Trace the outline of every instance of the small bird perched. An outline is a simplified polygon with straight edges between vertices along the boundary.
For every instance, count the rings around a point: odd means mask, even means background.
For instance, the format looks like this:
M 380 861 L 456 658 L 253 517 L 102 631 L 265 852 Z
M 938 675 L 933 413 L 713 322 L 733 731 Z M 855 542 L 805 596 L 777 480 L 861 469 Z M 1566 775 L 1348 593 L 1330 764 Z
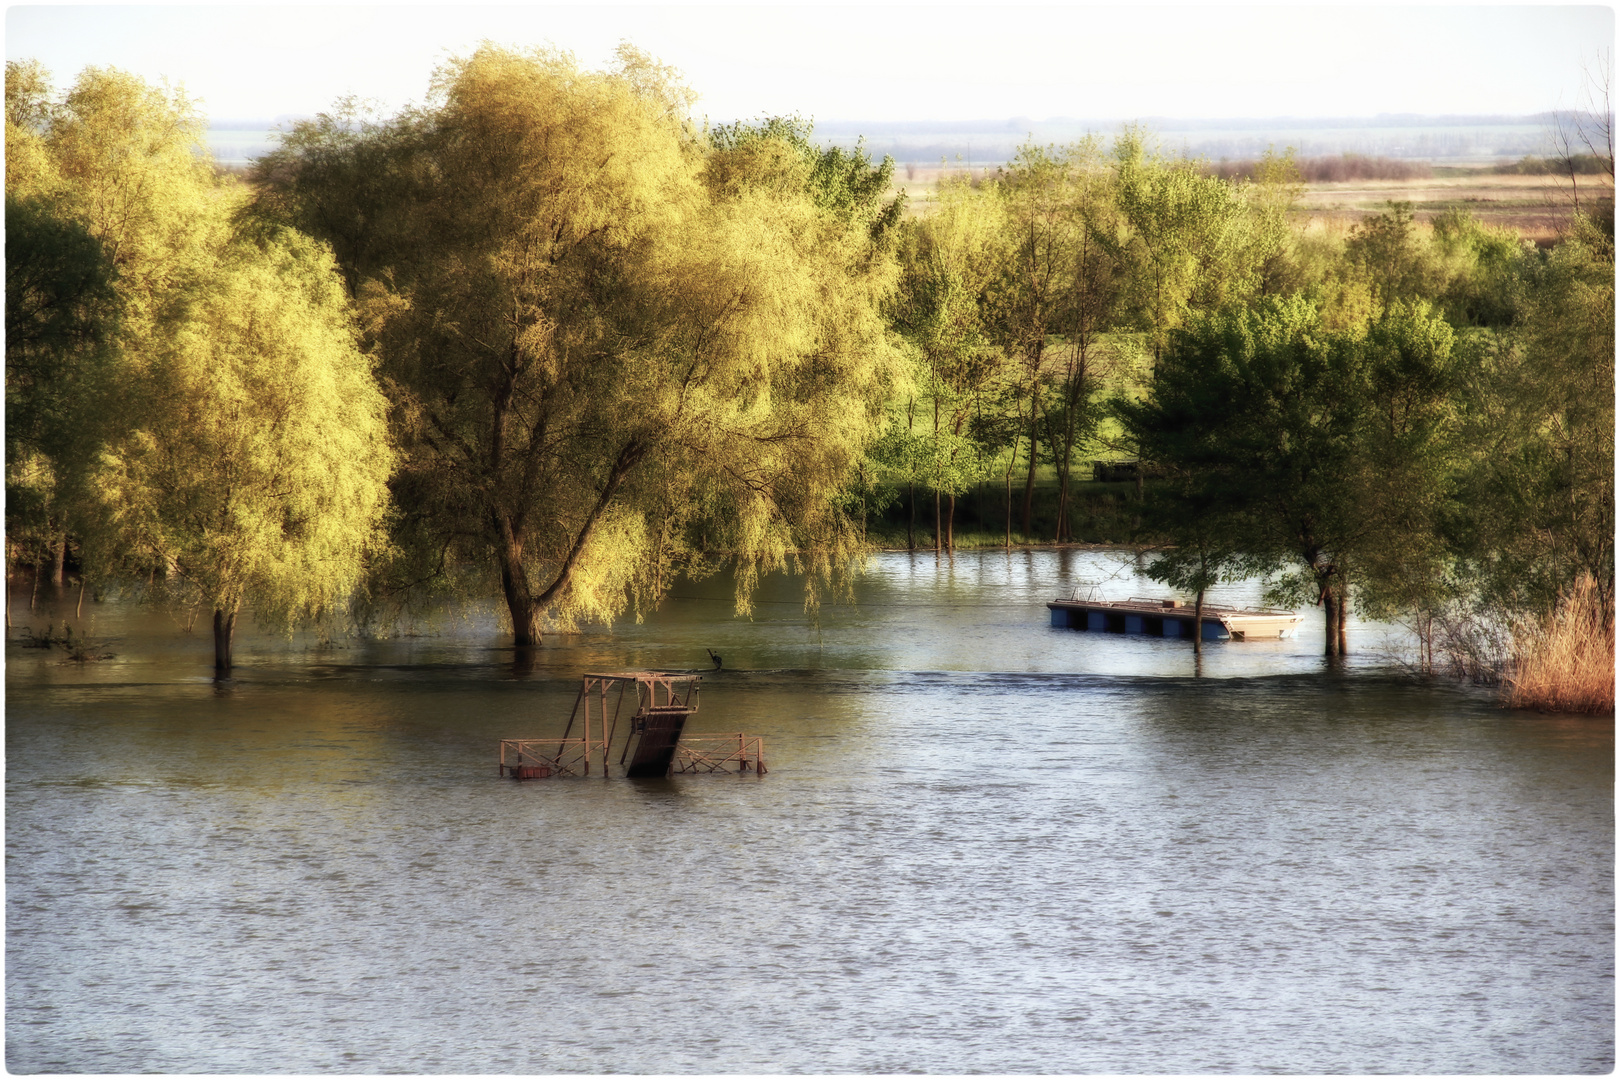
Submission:
M 713 662 L 715 671 L 722 671 L 722 658 L 711 649 L 706 649 L 706 651 Z

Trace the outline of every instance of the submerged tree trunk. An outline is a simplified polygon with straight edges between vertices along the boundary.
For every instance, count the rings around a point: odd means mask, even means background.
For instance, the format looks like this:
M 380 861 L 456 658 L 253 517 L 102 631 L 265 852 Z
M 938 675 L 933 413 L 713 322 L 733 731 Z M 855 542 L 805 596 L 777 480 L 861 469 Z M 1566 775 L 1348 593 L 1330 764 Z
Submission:
M 1037 412 L 1032 400 L 1031 425 L 1029 436 L 1029 459 L 1023 503 L 1023 533 L 1026 541 L 1033 537 L 1033 490 L 1038 454 Z
M 1005 489 L 1004 496 L 1005 518 L 1004 549 L 1010 550 L 1012 512 L 1011 496 L 1012 488 L 1011 488 L 1010 469 L 1005 478 Z
M 1325 656 L 1338 656 L 1338 602 L 1331 580 L 1323 584 L 1320 596 L 1320 600 L 1324 608 L 1325 618 Z
M 1004 513 L 1005 523 L 1004 548 L 1010 551 L 1011 542 L 1012 498 L 1011 476 L 1016 464 L 1016 457 L 1018 449 L 1018 441 L 1016 436 L 1004 475 Z
M 1201 654 L 1203 634 L 1203 610 L 1205 594 L 1205 589 L 1198 589 L 1195 601 L 1194 624 L 1194 649 L 1195 655 Z
M 1057 509 L 1057 520 L 1054 531 L 1054 542 L 1061 543 L 1065 540 L 1066 508 L 1068 493 L 1068 477 L 1066 468 L 1060 462 L 1059 467 L 1059 491 Z
M 915 550 L 915 487 L 914 482 L 908 482 L 908 517 L 907 544 L 908 550 Z
M 1058 542 L 1073 542 L 1073 533 L 1070 519 L 1074 447 L 1077 441 L 1076 420 L 1077 407 L 1071 396 L 1065 426 L 1063 446 L 1059 468 L 1060 487 L 1058 509 L 1058 522 L 1054 536 Z
M 623 481 L 645 456 L 648 446 L 637 439 L 633 439 L 622 448 L 608 477 L 592 508 L 578 527 L 571 546 L 550 583 L 537 594 L 533 591 L 522 561 L 525 537 L 521 518 L 498 506 L 490 512 L 497 540 L 496 549 L 504 591 L 513 625 L 514 645 L 521 650 L 537 645 L 541 641 L 540 616 L 565 596 L 571 581 L 572 572 L 596 525 L 610 504 Z
M 497 550 L 503 592 L 509 611 L 515 645 L 521 648 L 537 645 L 540 640 L 536 605 L 526 572 L 522 564 L 522 542 L 508 522 L 497 516 L 496 525 L 500 540 Z
M 941 503 L 942 499 L 941 493 L 936 486 L 934 493 L 935 526 L 934 531 L 934 552 L 936 556 L 941 552 L 943 539 L 942 528 Z
M 233 660 L 234 627 L 239 604 L 232 606 L 229 612 L 222 608 L 216 608 L 213 615 L 213 627 L 216 675 L 228 674 L 232 670 Z
M 915 478 L 914 471 L 912 476 L 908 478 L 908 498 L 907 547 L 909 551 L 916 551 L 915 532 L 916 508 L 915 503 Z M 915 398 L 910 398 L 907 405 L 907 433 L 908 439 L 914 434 L 915 410 Z M 914 464 L 908 467 L 914 469 Z
M 1339 655 L 1343 656 L 1348 654 L 1347 628 L 1348 592 L 1348 585 L 1341 577 L 1337 608 L 1337 642 Z

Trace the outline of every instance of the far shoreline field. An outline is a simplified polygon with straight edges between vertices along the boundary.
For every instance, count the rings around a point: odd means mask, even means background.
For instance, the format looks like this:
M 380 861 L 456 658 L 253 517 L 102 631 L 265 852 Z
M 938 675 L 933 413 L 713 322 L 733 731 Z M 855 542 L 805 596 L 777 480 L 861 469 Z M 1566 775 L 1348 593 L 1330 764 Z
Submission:
M 1307 182 L 1292 215 L 1298 222 L 1317 221 L 1331 228 L 1347 229 L 1385 209 L 1390 201 L 1411 203 L 1415 221 L 1426 222 L 1449 210 L 1466 210 L 1487 226 L 1511 229 L 1542 246 L 1549 245 L 1568 225 L 1570 214 L 1569 182 L 1554 176 L 1504 173 L 1497 170 L 1523 159 L 1552 156 L 1558 116 L 1550 113 L 1525 116 L 1298 118 L 1193 120 L 1154 117 L 1139 121 L 1104 120 L 828 121 L 815 124 L 816 141 L 831 146 L 863 146 L 874 158 L 894 158 L 893 193 L 905 192 L 911 215 L 927 215 L 940 180 L 948 175 L 993 176 L 1026 143 L 1062 145 L 1095 133 L 1106 141 L 1128 123 L 1139 124 L 1172 156 L 1201 158 L 1214 167 L 1293 149 L 1300 159 L 1349 155 L 1406 163 L 1425 175 L 1402 179 Z M 243 173 L 301 118 L 285 116 L 270 120 L 210 120 L 206 141 L 220 168 Z

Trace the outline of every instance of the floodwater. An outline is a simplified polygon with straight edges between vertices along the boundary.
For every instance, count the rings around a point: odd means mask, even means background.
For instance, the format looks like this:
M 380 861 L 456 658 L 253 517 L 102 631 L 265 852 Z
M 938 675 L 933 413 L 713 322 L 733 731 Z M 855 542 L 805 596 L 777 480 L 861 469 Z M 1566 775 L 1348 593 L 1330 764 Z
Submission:
M 643 624 L 551 640 L 531 669 L 514 667 L 487 609 L 447 614 L 388 641 L 321 643 L 245 631 L 235 679 L 215 685 L 207 635 L 186 636 L 168 616 L 109 602 L 85 612 L 116 658 L 80 666 L 11 642 L 7 654 L 7 1063 L 13 1072 L 389 1072 L 1594 1073 L 1614 1068 L 1613 721 L 1502 711 L 1481 691 L 1412 679 L 1378 648 L 1391 629 L 1352 625 L 1350 662 L 1328 666 L 1314 609 L 1298 641 L 1211 644 L 1197 669 L 1188 643 L 1050 629 L 1043 603 L 1088 580 L 1114 598 L 1159 591 L 1115 552 L 877 556 L 855 597 L 806 622 L 793 581 L 769 581 L 753 621 L 734 619 L 725 581 L 686 584 Z M 725 657 L 688 731 L 763 734 L 769 775 L 513 782 L 494 775 L 498 739 L 559 733 L 583 671 L 708 667 L 708 648 Z M 59 617 L 12 597 L 18 626 Z M 1211 599 L 1253 599 L 1253 585 Z

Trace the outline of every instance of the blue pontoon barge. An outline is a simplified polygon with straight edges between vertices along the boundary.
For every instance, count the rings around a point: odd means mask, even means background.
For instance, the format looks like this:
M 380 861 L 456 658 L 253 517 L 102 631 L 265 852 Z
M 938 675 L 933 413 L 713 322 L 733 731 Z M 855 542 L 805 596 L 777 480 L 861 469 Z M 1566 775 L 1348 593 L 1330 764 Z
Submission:
M 1072 597 L 1048 602 L 1052 626 L 1100 632 L 1192 639 L 1195 635 L 1193 606 L 1185 601 L 1135 597 L 1113 601 L 1099 599 L 1093 594 L 1082 600 L 1078 588 Z M 1248 640 L 1287 638 L 1295 633 L 1303 618 L 1292 611 L 1276 609 L 1242 609 L 1205 603 L 1202 612 L 1202 636 L 1204 640 Z

